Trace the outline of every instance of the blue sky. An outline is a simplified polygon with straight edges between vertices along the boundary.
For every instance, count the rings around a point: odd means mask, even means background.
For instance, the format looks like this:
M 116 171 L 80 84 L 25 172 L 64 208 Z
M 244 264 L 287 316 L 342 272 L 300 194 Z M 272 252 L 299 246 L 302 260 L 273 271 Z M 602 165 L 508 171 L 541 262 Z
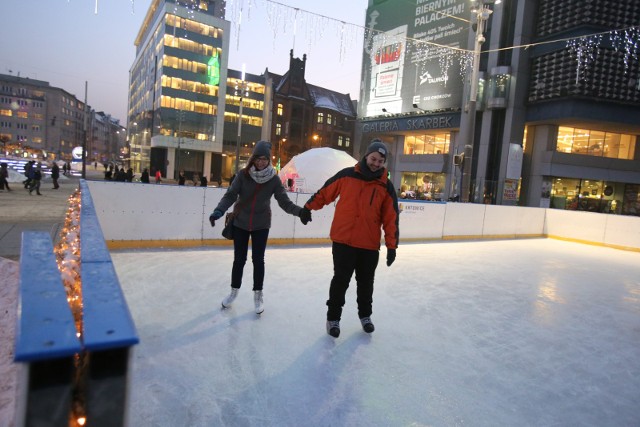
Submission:
M 0 73 L 17 75 L 47 81 L 53 86 L 62 88 L 82 100 L 84 96 L 85 81 L 88 81 L 88 103 L 95 109 L 112 115 L 126 125 L 127 94 L 129 69 L 135 57 L 134 41 L 151 0 L 4 0 L 0 0 L 0 11 L 3 21 L 0 31 Z M 244 4 L 239 43 L 232 24 L 229 64 L 231 68 L 240 69 L 245 62 L 247 72 L 261 74 L 268 67 L 270 71 L 282 74 L 288 70 L 290 49 L 294 48 L 293 32 L 284 33 L 280 26 L 275 35 L 269 24 L 268 9 L 275 11 L 273 15 L 281 22 L 296 15 L 295 8 L 299 8 L 294 53 L 297 58 L 307 53 L 306 77 L 309 83 L 345 93 L 350 93 L 353 100 L 358 98 L 361 64 L 362 42 L 351 37 L 339 37 L 337 27 L 330 26 L 323 32 L 323 16 L 362 27 L 368 0 L 324 0 L 316 2 L 305 0 L 278 0 L 278 3 L 288 5 L 291 9 L 263 0 L 236 0 L 228 2 L 228 7 Z M 346 42 L 341 56 L 340 47 L 342 41 Z M 249 13 L 248 4 L 255 5 Z

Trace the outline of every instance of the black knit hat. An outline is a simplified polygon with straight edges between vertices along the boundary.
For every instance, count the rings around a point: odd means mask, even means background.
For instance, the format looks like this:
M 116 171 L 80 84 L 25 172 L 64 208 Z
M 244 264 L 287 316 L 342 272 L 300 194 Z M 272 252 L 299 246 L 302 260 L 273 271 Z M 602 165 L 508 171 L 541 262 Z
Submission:
M 252 156 L 256 157 L 260 157 L 263 156 L 269 159 L 271 158 L 271 143 L 267 141 L 262 140 L 258 142 L 257 142 L 255 146 L 253 151 Z
M 383 156 L 386 160 L 387 157 L 388 149 L 386 145 L 379 139 L 375 138 L 377 139 L 373 139 L 368 147 L 364 156 L 365 157 L 374 152 L 376 152 Z

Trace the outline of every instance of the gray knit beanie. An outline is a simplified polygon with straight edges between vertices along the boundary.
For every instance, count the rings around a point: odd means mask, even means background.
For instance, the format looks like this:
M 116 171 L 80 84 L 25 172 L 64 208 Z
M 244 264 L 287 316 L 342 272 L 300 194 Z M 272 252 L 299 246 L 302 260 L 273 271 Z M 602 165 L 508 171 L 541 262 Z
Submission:
M 252 156 L 256 157 L 260 157 L 263 156 L 269 159 L 271 158 L 271 143 L 267 141 L 262 140 L 258 142 L 257 142 L 255 146 L 253 151 Z
M 379 139 L 378 140 L 377 138 L 372 140 L 372 141 L 368 147 L 364 156 L 365 158 L 370 154 L 374 152 L 376 152 L 383 156 L 386 160 L 387 157 L 388 149 L 386 145 Z

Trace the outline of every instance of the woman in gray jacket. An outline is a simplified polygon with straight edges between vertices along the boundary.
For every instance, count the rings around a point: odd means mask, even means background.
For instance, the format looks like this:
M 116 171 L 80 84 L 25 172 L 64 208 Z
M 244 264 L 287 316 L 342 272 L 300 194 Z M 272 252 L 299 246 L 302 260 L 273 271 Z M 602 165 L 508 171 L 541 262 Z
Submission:
M 258 141 L 246 167 L 239 172 L 229 188 L 209 218 L 212 227 L 235 202 L 233 227 L 234 257 L 231 281 L 231 290 L 229 295 L 222 300 L 222 308 L 229 308 L 236 297 L 241 286 L 244 266 L 247 258 L 249 236 L 252 242 L 253 284 L 255 311 L 258 315 L 264 311 L 263 302 L 263 284 L 265 272 L 264 258 L 271 221 L 271 197 L 274 196 L 281 208 L 288 213 L 299 217 L 305 226 L 311 219 L 311 214 L 309 210 L 296 205 L 290 200 L 283 185 L 271 163 L 271 143 L 264 141 Z

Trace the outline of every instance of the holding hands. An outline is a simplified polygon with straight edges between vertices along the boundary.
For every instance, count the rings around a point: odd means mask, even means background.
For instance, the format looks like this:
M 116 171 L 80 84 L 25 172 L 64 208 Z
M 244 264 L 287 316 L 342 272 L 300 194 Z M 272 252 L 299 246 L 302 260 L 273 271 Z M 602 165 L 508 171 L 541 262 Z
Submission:
M 299 217 L 303 225 L 307 225 L 307 223 L 312 221 L 311 213 L 310 210 L 305 207 L 299 212 Z
M 216 226 L 215 225 L 215 221 L 221 218 L 223 214 L 222 212 L 218 210 L 214 210 L 214 212 L 209 216 L 209 220 L 211 224 L 212 227 Z

